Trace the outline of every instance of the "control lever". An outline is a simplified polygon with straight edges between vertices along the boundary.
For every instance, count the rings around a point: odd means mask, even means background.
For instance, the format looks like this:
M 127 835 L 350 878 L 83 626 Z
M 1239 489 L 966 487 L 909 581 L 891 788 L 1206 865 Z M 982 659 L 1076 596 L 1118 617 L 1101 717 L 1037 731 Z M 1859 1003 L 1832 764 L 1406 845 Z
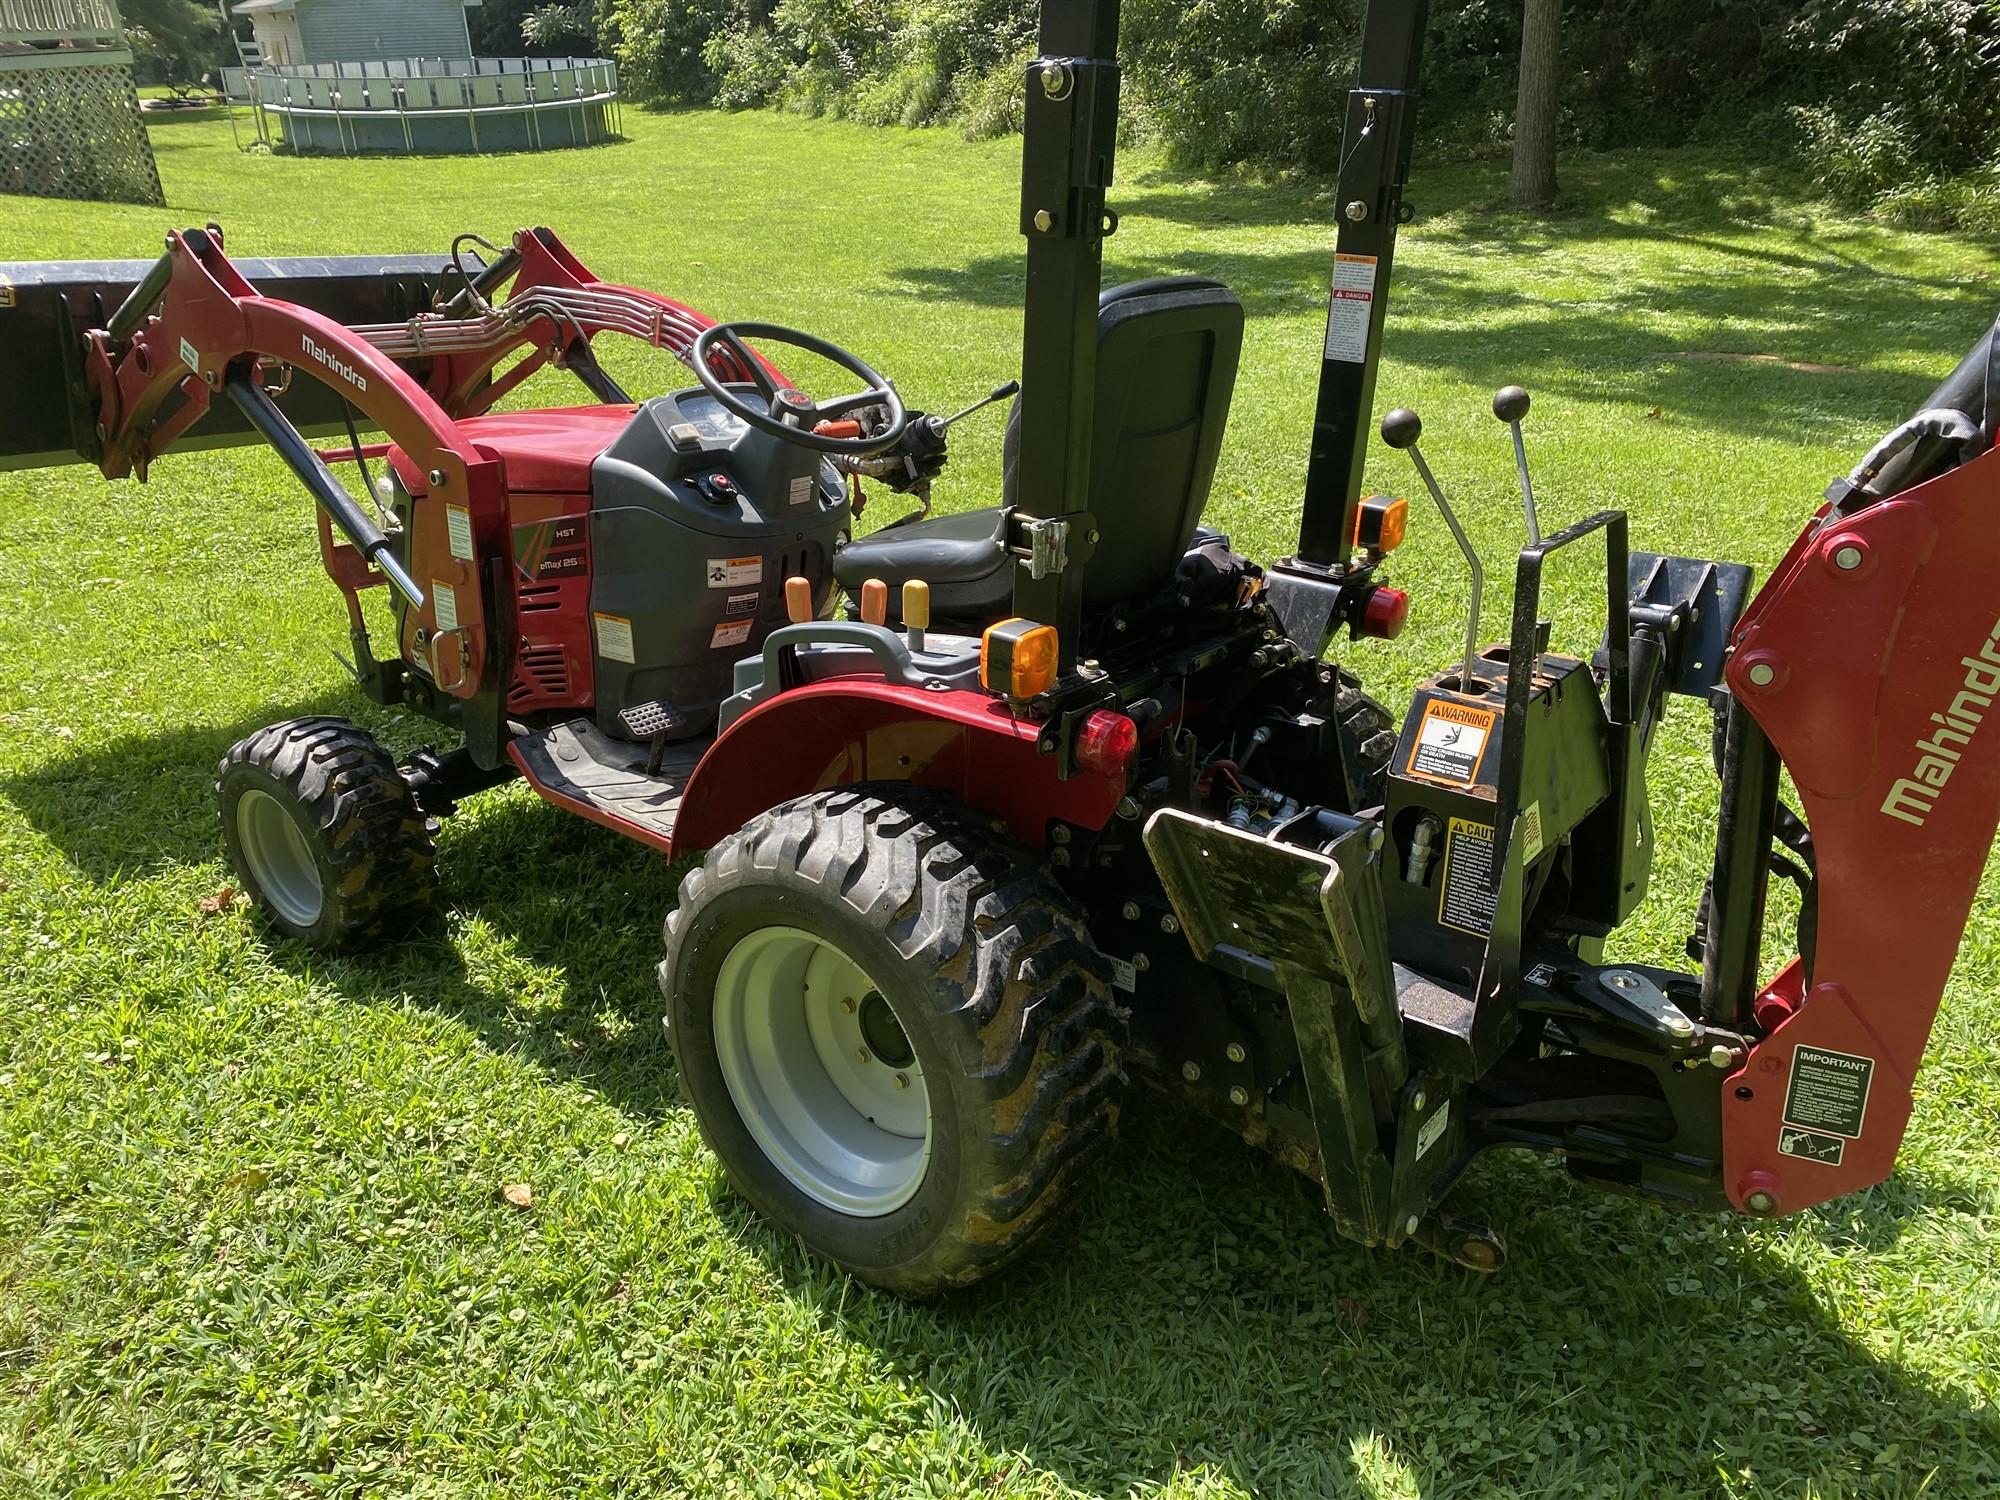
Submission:
M 1017 395 L 1021 388 L 1019 380 L 1010 380 L 996 388 L 984 397 L 949 417 L 927 419 L 934 430 L 939 432 L 990 405 Z
M 1523 500 L 1530 546 L 1540 546 L 1542 538 L 1524 445 L 1521 422 L 1530 409 L 1530 394 L 1519 385 L 1508 385 L 1495 392 L 1492 407 L 1495 417 L 1510 427 Z
M 1407 451 L 1421 479 L 1441 513 L 1468 565 L 1471 581 L 1464 659 L 1459 690 L 1468 694 L 1479 691 L 1473 665 L 1477 656 L 1478 636 L 1483 590 L 1483 568 L 1477 552 L 1417 446 L 1423 428 L 1418 414 L 1407 408 L 1396 408 L 1383 417 L 1380 428 L 1382 439 L 1389 447 Z

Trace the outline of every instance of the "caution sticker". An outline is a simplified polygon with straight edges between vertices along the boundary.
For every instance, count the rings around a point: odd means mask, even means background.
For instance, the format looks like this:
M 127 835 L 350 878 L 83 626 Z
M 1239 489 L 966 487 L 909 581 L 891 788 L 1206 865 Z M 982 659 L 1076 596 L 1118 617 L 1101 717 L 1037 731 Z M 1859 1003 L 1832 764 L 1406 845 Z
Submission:
M 1811 1132 L 1821 1132 L 1857 1140 L 1862 1132 L 1875 1061 L 1868 1057 L 1801 1045 L 1794 1052 L 1782 1118 L 1783 1125 Z
M 433 580 L 431 596 L 435 621 L 440 632 L 451 632 L 459 629 L 460 623 L 456 603 L 455 587 L 444 580 Z
M 1409 774 L 1449 785 L 1471 786 L 1476 780 L 1499 714 L 1496 710 L 1444 700 L 1430 700 L 1427 705 L 1407 766 Z
M 1494 841 L 1492 825 L 1455 817 L 1448 821 L 1438 919 L 1440 924 L 1482 938 L 1489 936 L 1497 907 L 1497 893 L 1494 875 Z
M 628 618 L 602 613 L 593 613 L 593 621 L 598 654 L 605 659 L 631 664 L 636 662 L 634 639 L 631 622 Z
M 716 624 L 711 639 L 711 648 L 740 647 L 747 641 L 751 626 L 749 619 Z
M 707 563 L 707 583 L 710 588 L 756 586 L 761 583 L 763 559 L 759 556 L 737 558 L 709 559 Z
M 469 512 L 466 507 L 448 504 L 444 507 L 449 547 L 452 557 L 468 561 L 473 559 L 473 542 Z
M 1378 257 L 1340 253 L 1336 258 L 1325 348 L 1325 359 L 1354 363 L 1366 363 L 1368 334 L 1376 288 Z

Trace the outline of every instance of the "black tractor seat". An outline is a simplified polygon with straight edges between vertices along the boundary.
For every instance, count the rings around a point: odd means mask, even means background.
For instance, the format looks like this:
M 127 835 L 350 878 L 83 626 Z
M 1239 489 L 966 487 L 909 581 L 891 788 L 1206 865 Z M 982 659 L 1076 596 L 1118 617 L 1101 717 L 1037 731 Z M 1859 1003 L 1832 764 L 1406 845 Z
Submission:
M 1100 609 L 1143 596 L 1168 583 L 1194 539 L 1219 455 L 1241 349 L 1244 319 L 1238 298 L 1217 281 L 1170 277 L 1123 285 L 1101 293 L 1091 476 L 1087 504 L 1103 537 L 1085 577 L 1085 608 Z M 837 581 L 852 595 L 871 577 L 889 584 L 891 616 L 899 609 L 901 583 L 919 579 L 930 585 L 933 619 L 939 626 L 976 629 L 1005 616 L 1012 605 L 1013 569 L 1005 544 L 1007 514 L 1018 502 L 1021 411 L 1018 398 L 1009 416 L 1003 451 L 1002 505 L 884 529 L 836 551 L 832 564 Z

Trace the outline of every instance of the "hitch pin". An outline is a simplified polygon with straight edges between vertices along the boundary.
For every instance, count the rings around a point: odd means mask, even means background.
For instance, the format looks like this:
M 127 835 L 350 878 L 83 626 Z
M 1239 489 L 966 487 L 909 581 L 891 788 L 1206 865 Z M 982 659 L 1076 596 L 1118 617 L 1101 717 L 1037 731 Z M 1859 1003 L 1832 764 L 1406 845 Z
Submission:
M 1408 408 L 1396 408 L 1382 417 L 1381 438 L 1390 447 L 1407 451 L 1420 477 L 1444 519 L 1468 565 L 1471 581 L 1463 667 L 1458 690 L 1469 695 L 1484 689 L 1474 672 L 1483 592 L 1483 568 L 1475 548 L 1417 446 L 1422 431 L 1419 415 Z

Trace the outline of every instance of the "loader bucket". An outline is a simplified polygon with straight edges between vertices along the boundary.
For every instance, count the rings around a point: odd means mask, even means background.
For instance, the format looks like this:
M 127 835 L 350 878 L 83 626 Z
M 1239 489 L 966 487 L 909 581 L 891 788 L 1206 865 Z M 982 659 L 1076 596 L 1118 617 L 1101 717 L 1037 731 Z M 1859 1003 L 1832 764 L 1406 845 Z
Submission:
M 0 263 L 0 472 L 97 461 L 96 404 L 83 377 L 84 334 L 105 327 L 128 295 L 155 267 L 151 260 Z M 432 309 L 437 295 L 458 289 L 458 275 L 444 255 L 239 259 L 232 263 L 260 290 L 349 325 L 399 323 Z M 317 380 L 298 380 L 276 400 L 297 430 L 312 436 L 344 433 L 346 419 L 337 393 Z M 220 447 L 264 441 L 233 403 L 217 401 L 176 447 Z

